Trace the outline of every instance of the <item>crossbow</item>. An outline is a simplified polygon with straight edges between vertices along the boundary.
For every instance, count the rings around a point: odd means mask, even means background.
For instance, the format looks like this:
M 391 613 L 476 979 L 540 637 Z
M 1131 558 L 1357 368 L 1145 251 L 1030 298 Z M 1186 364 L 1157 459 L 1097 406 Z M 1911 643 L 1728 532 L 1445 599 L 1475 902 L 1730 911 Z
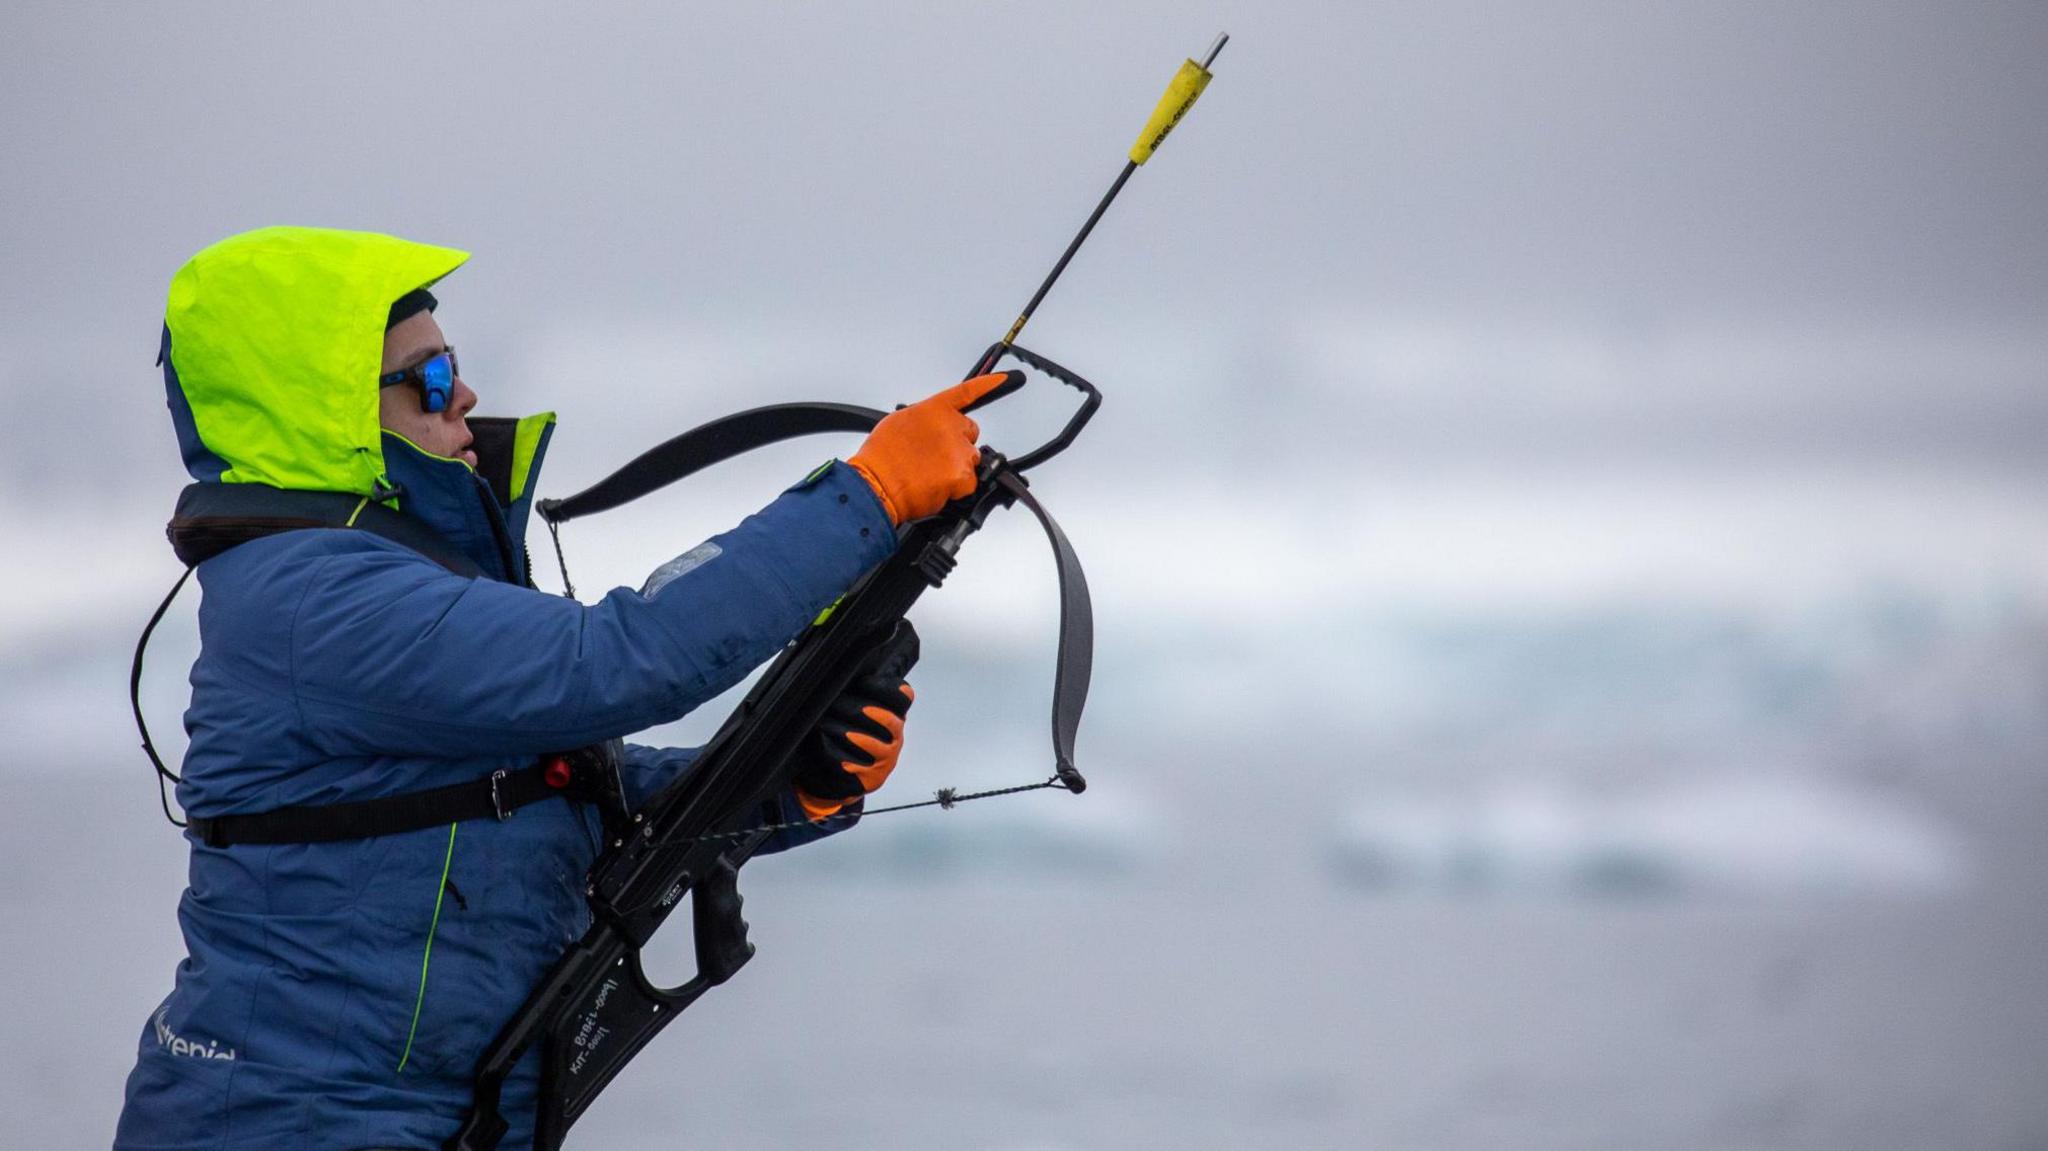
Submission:
M 680 1012 L 738 971 L 753 955 L 737 885 L 738 870 L 777 829 L 759 825 L 763 803 L 789 789 L 799 747 L 855 676 L 903 643 L 900 625 L 917 600 L 951 574 L 962 545 L 998 509 L 1021 504 L 1036 517 L 1051 544 L 1059 579 L 1061 615 L 1052 708 L 1054 773 L 1049 779 L 989 794 L 1056 787 L 1079 794 L 1087 783 L 1072 761 L 1074 742 L 1090 682 L 1093 618 L 1085 575 L 1067 536 L 1030 490 L 1026 474 L 1069 447 L 1099 408 L 1101 392 L 1082 376 L 1015 342 L 1021 330 L 1119 191 L 1198 98 L 1227 36 L 1219 36 L 1202 63 L 1187 60 L 1170 83 L 1122 171 L 1010 329 L 976 361 L 969 377 L 995 372 L 1009 359 L 1079 392 L 1082 401 L 1052 439 L 1014 458 L 983 447 L 973 493 L 899 529 L 899 547 L 781 652 L 701 751 L 692 769 L 654 793 L 639 809 L 608 823 L 607 842 L 587 877 L 592 926 L 557 961 L 488 1046 L 475 1069 L 473 1105 L 445 1146 L 452 1151 L 491 1151 L 510 1126 L 500 1108 L 504 1083 L 529 1050 L 540 1049 L 541 1074 L 533 1147 L 553 1151 L 606 1085 Z M 887 413 L 858 405 L 821 402 L 763 406 L 712 421 L 655 446 L 581 493 L 535 505 L 559 545 L 559 525 L 629 503 L 715 464 L 770 444 L 811 434 L 868 432 Z M 659 987 L 642 966 L 642 949 L 688 896 L 697 972 L 681 985 Z M 1024 387 L 1025 372 L 1008 369 L 1007 379 L 968 410 L 993 402 Z

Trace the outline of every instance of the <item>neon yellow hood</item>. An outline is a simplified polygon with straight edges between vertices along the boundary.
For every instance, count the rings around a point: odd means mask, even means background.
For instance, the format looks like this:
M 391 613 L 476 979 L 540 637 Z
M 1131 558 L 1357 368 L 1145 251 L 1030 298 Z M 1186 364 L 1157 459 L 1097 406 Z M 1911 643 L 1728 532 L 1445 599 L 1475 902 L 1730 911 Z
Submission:
M 270 227 L 230 237 L 198 252 L 174 275 L 165 311 L 174 421 L 187 421 L 197 444 L 185 444 L 187 462 L 197 478 L 296 489 L 370 494 L 386 473 L 378 415 L 378 382 L 386 320 L 392 303 L 407 292 L 433 284 L 468 260 L 468 253 L 374 233 L 295 227 Z

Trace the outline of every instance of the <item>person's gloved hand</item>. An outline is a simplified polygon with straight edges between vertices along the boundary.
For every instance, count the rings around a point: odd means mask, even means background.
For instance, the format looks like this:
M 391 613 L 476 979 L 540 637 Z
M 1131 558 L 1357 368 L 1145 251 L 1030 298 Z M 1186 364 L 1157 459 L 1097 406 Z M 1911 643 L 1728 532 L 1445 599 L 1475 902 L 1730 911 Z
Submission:
M 1015 373 L 1001 372 L 975 377 L 886 416 L 847 462 L 869 482 L 895 525 L 935 514 L 948 502 L 972 494 L 976 482 L 978 425 L 962 411 L 1009 379 Z
M 904 619 L 876 650 L 839 698 L 829 707 L 806 746 L 797 753 L 805 757 L 791 778 L 799 801 L 807 817 L 815 821 L 837 813 L 847 803 L 881 787 L 895 767 L 902 748 L 905 718 L 915 696 L 905 678 L 919 656 L 918 636 L 909 621 Z
M 896 766 L 902 747 L 905 718 L 915 696 L 910 684 L 894 676 L 876 675 L 857 678 L 833 705 L 815 731 L 808 761 L 795 775 L 796 795 L 807 817 L 815 821 L 837 813 L 848 802 L 880 788 Z

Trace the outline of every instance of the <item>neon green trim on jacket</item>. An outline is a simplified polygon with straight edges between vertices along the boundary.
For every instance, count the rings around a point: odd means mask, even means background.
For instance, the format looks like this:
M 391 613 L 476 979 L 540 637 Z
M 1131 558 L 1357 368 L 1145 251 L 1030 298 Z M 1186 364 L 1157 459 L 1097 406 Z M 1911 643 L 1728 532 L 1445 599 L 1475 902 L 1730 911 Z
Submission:
M 409 1060 L 426 991 L 426 985 L 433 941 L 438 929 L 438 924 L 447 887 L 458 824 L 450 823 L 448 842 L 432 917 L 423 953 L 419 986 L 404 1049 L 394 1073 L 402 1073 Z
M 516 427 L 509 497 L 515 503 L 525 494 L 536 455 L 545 429 L 556 422 L 556 413 L 549 411 L 520 419 Z
M 408 292 L 435 283 L 468 259 L 468 253 L 374 233 L 274 226 L 231 237 L 200 251 L 173 276 L 166 311 L 174 367 L 203 445 L 227 464 L 221 481 L 262 483 L 281 488 L 369 493 L 384 473 L 378 417 L 378 387 L 385 324 L 391 303 Z

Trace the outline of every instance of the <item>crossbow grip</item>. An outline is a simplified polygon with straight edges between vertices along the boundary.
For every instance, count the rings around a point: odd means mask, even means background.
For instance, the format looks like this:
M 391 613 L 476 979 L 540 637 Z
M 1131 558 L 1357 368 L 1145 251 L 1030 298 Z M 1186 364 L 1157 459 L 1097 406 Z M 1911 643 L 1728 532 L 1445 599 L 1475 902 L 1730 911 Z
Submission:
M 737 890 L 737 869 L 721 860 L 720 865 L 695 885 L 692 894 L 693 932 L 698 971 L 697 978 L 705 988 L 723 983 L 755 954 L 754 945 L 747 939 L 748 925 L 741 915 L 744 900 Z

